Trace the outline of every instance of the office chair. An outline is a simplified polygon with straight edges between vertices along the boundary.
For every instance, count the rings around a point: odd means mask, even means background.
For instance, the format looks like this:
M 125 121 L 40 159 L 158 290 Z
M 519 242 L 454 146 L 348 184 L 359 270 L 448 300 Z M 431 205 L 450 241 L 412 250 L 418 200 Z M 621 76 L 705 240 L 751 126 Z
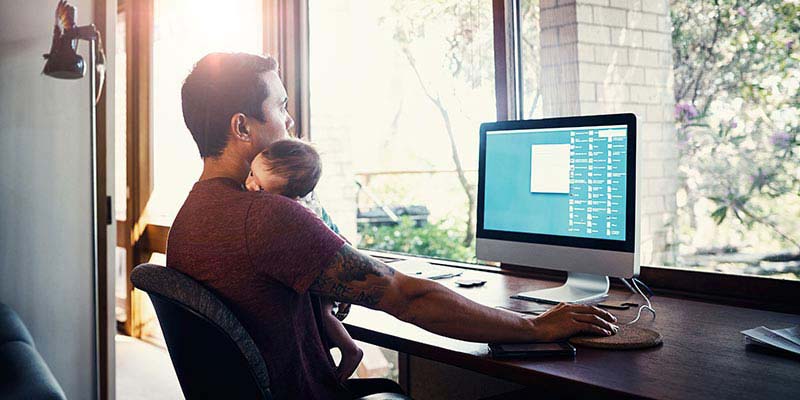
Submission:
M 270 388 L 271 384 L 264 359 L 250 336 L 234 315 L 214 294 L 192 278 L 175 270 L 151 264 L 142 264 L 132 270 L 131 281 L 135 287 L 147 293 L 152 301 L 165 338 L 169 353 L 184 395 L 188 399 L 223 398 L 273 400 Z M 409 400 L 406 396 L 390 393 L 365 396 L 362 400 Z

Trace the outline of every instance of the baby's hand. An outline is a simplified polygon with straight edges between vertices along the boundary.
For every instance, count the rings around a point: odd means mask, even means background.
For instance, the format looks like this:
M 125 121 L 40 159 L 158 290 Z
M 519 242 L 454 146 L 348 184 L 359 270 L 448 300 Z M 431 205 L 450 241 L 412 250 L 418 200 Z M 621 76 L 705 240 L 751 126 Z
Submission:
M 256 179 L 252 172 L 250 172 L 246 180 L 245 185 L 247 190 L 252 191 L 261 191 L 262 189 L 256 181 Z
M 338 382 L 345 382 L 355 371 L 363 358 L 363 352 L 360 348 L 356 347 L 353 349 L 346 350 L 341 348 L 342 357 L 339 365 L 336 371 Z

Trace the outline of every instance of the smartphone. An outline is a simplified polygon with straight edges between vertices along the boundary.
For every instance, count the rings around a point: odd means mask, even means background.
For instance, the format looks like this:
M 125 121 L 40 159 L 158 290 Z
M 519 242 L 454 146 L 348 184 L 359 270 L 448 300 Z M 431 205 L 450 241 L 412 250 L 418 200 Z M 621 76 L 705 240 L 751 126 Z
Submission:
M 502 344 L 489 343 L 489 347 L 493 358 L 529 358 L 544 357 L 563 356 L 574 357 L 576 353 L 576 349 L 572 345 L 567 342 L 545 342 L 541 343 Z

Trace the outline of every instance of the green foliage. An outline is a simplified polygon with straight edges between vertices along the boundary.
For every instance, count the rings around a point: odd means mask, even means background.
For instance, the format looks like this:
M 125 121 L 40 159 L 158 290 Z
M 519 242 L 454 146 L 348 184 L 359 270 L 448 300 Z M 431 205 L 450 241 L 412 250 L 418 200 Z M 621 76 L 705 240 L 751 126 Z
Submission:
M 401 217 L 400 224 L 392 226 L 377 226 L 367 225 L 359 226 L 359 232 L 362 236 L 358 247 L 374 250 L 394 252 L 469 262 L 475 262 L 475 247 L 463 247 L 461 239 L 464 231 L 448 227 L 446 221 L 441 221 L 437 223 L 429 223 L 417 228 L 413 220 L 407 217 Z
M 776 240 L 800 249 L 800 233 L 795 222 L 799 215 L 778 215 L 787 199 L 794 202 L 800 201 L 800 124 L 800 96 L 797 91 L 800 84 L 800 3 L 777 0 L 750 1 L 732 0 L 705 1 L 671 0 L 671 16 L 673 27 L 675 111 L 679 148 L 681 186 L 688 196 L 685 212 L 691 216 L 690 226 L 696 225 L 693 205 L 700 199 L 708 199 L 715 205 L 710 216 L 719 226 L 727 221 L 726 229 L 737 229 L 744 238 L 756 223 L 769 229 Z
M 735 0 L 696 1 L 692 0 L 671 0 L 675 118 L 679 149 L 667 158 L 679 157 L 679 191 L 687 196 L 685 204 L 675 218 L 679 238 L 691 240 L 700 221 L 711 219 L 721 226 L 719 233 L 736 232 L 745 242 L 740 247 L 765 247 L 763 241 L 800 248 L 800 214 L 793 210 L 800 209 L 800 49 L 800 4 L 796 1 L 770 0 L 751 1 Z M 423 90 L 439 108 L 447 127 L 452 116 L 457 120 L 462 98 L 472 98 L 448 86 L 450 82 L 466 83 L 472 89 L 483 87 L 493 80 L 492 37 L 475 29 L 482 26 L 491 26 L 491 8 L 486 1 L 422 0 L 393 0 L 390 13 L 381 21 L 392 28 L 394 40 L 416 74 Z M 473 259 L 475 252 L 459 245 L 458 237 L 469 236 L 470 229 L 452 229 L 440 223 L 418 228 L 406 221 L 395 227 L 363 227 L 362 247 L 458 259 Z M 539 82 L 539 0 L 520 0 L 523 65 L 533 66 L 525 70 L 523 81 L 527 98 L 537 99 Z M 418 57 L 435 41 L 443 57 Z M 453 157 L 458 158 L 458 145 L 465 139 L 451 134 Z M 712 205 L 697 216 L 695 206 L 701 201 Z M 474 187 L 464 183 L 464 191 L 474 192 Z M 533 107 L 524 114 L 534 115 Z M 758 232 L 769 232 L 769 239 Z
M 461 156 L 466 143 L 476 144 L 474 135 L 464 136 L 469 131 L 460 127 L 470 123 L 475 126 L 477 121 L 471 119 L 481 111 L 473 100 L 480 98 L 486 99 L 492 94 L 494 75 L 493 63 L 492 8 L 491 3 L 481 0 L 395 0 L 392 4 L 390 14 L 380 22 L 392 28 L 394 40 L 417 79 L 420 88 L 439 115 L 450 144 L 450 154 L 468 205 L 466 222 L 462 241 L 464 247 L 472 246 L 475 234 L 474 215 L 476 204 L 475 186 L 467 179 Z

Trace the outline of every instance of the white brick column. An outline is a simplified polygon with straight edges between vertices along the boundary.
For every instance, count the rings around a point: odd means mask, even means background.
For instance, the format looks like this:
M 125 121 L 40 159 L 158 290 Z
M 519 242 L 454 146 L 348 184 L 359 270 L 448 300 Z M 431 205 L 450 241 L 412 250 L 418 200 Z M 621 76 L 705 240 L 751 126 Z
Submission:
M 357 188 L 355 184 L 355 176 L 353 172 L 351 146 L 347 132 L 348 127 L 344 126 L 332 127 L 317 127 L 312 134 L 312 140 L 322 159 L 323 171 L 322 177 L 316 189 L 316 193 L 319 197 L 323 206 L 340 229 L 341 233 L 355 245 L 358 241 L 356 221 L 356 196 Z
M 640 215 L 642 263 L 656 265 L 672 262 L 669 227 L 676 214 L 675 194 L 677 187 L 677 171 L 678 149 L 673 118 L 674 103 L 671 46 L 671 27 L 667 0 L 541 0 L 542 28 L 542 87 L 545 116 L 601 114 L 605 113 L 632 112 L 637 115 L 639 140 L 639 187 L 641 211 Z
M 327 86 L 322 90 L 313 93 L 321 107 L 315 108 L 313 102 L 311 106 L 312 116 L 310 130 L 311 140 L 320 154 L 323 168 L 322 177 L 315 190 L 322 204 L 343 235 L 355 245 L 358 244 L 356 217 L 356 191 L 351 136 L 353 121 L 359 120 L 350 107 L 340 107 L 340 98 L 335 86 Z M 359 50 L 353 48 L 353 28 L 347 24 L 339 24 L 333 34 L 339 39 L 335 52 L 325 55 L 327 62 L 336 63 L 340 65 L 352 65 L 358 61 Z M 319 7 L 322 7 L 327 15 L 335 15 L 341 22 L 357 19 L 357 9 L 353 9 L 348 2 L 320 2 Z M 321 83 L 312 81 L 311 85 L 312 89 Z
M 541 0 L 540 5 L 541 74 L 540 82 L 543 101 L 543 111 L 545 116 L 580 115 L 578 61 L 578 25 L 574 0 L 568 2 L 552 0 Z

